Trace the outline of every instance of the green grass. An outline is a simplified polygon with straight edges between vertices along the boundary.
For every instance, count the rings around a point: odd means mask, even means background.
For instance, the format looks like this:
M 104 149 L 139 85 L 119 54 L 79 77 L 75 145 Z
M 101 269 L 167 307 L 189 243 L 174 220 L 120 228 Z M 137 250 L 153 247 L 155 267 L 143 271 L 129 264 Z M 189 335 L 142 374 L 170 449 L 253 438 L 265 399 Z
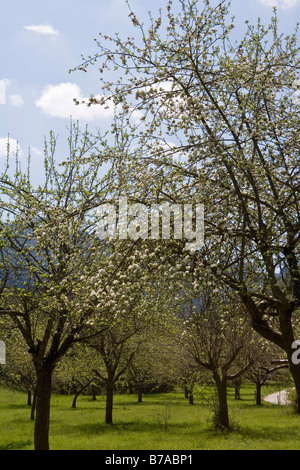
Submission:
M 104 424 L 105 400 L 102 396 L 93 401 L 88 397 L 79 397 L 76 409 L 71 409 L 72 397 L 57 395 L 53 395 L 51 411 L 50 446 L 52 450 L 231 450 L 300 450 L 300 416 L 296 415 L 291 407 L 282 407 L 265 403 L 261 408 L 255 405 L 253 387 L 248 386 L 241 389 L 241 400 L 234 400 L 233 390 L 229 388 L 229 402 L 230 414 L 236 426 L 235 430 L 226 433 L 213 430 L 211 424 L 212 413 L 208 405 L 202 402 L 197 394 L 194 405 L 190 405 L 181 393 L 150 395 L 143 398 L 143 403 L 138 404 L 136 395 L 115 395 L 114 422 L 112 426 Z M 32 450 L 34 422 L 30 421 L 30 409 L 26 404 L 26 394 L 8 389 L 0 388 L 0 449 L 25 450 Z M 265 395 L 277 390 L 270 388 L 264 388 Z

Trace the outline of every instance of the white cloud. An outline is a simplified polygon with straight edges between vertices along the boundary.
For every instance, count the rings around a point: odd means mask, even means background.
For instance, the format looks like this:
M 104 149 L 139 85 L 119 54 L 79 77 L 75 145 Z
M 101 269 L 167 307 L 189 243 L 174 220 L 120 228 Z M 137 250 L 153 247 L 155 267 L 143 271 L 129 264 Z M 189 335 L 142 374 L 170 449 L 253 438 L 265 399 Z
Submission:
M 17 94 L 14 94 L 9 96 L 9 101 L 11 105 L 17 107 L 21 107 L 24 103 L 22 96 Z
M 109 118 L 113 116 L 114 111 L 114 107 L 112 103 L 106 106 L 98 104 L 89 106 L 86 104 L 82 104 L 82 101 L 89 102 L 89 98 L 82 96 L 82 91 L 76 83 L 66 82 L 55 85 L 49 85 L 45 87 L 40 98 L 35 103 L 38 108 L 44 113 L 52 117 L 68 119 L 71 118 L 86 121 L 92 121 L 98 119 Z M 81 103 L 78 105 L 74 104 L 74 99 L 77 99 Z M 94 97 L 99 100 L 101 99 L 101 95 Z
M 50 24 L 46 23 L 40 25 L 36 25 L 24 26 L 24 29 L 44 35 L 58 36 L 60 35 L 59 31 L 55 30 Z
M 18 155 L 20 158 L 23 154 L 23 152 L 18 143 L 18 141 L 12 138 L 5 137 L 1 137 L 3 138 L 0 138 L 0 158 L 6 158 L 8 153 L 10 155 L 8 156 L 13 156 Z
M 275 6 L 279 8 L 286 9 L 292 8 L 296 6 L 296 5 L 300 3 L 300 0 L 258 0 L 258 1 L 266 6 L 270 7 L 274 7 Z

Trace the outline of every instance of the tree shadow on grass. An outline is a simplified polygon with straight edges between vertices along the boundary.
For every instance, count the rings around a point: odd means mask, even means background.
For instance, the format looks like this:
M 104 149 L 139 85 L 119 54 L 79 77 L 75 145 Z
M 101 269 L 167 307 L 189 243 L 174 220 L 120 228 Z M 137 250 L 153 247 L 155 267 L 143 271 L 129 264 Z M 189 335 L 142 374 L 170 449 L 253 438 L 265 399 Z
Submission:
M 272 441 L 281 442 L 292 440 L 299 439 L 300 435 L 300 431 L 296 430 L 294 425 L 289 426 L 285 425 L 283 429 L 278 429 L 278 426 L 274 425 L 275 426 L 267 426 L 261 429 L 257 429 L 247 427 L 243 427 L 239 429 L 238 433 L 246 439 L 250 439 L 251 441 L 263 439 L 268 439 Z
M 282 429 L 278 427 L 275 421 L 273 425 L 267 425 L 260 428 L 245 426 L 241 426 L 228 432 L 213 429 L 208 423 L 202 423 L 202 427 L 195 423 L 178 422 L 168 423 L 167 430 L 159 423 L 154 420 L 151 422 L 143 421 L 117 421 L 112 426 L 104 423 L 67 423 L 62 430 L 62 434 L 70 437 L 73 435 L 75 439 L 83 439 L 86 443 L 89 437 L 98 439 L 104 444 L 120 446 L 124 444 L 125 448 L 131 442 L 138 446 L 143 445 L 146 443 L 150 450 L 157 446 L 173 443 L 173 447 L 182 441 L 183 445 L 193 445 L 189 440 L 189 436 L 192 437 L 195 448 L 212 449 L 216 446 L 221 449 L 232 448 L 239 448 L 244 447 L 249 449 L 254 448 L 280 448 L 285 446 L 292 442 L 295 443 L 300 442 L 300 432 L 296 433 L 294 423 L 284 425 Z M 294 444 L 299 450 L 300 445 Z
M 5 450 L 20 450 L 31 447 L 32 445 L 32 441 L 30 440 L 20 440 L 16 441 L 13 441 L 9 443 L 1 444 L 0 447 L 0 451 Z
M 113 424 L 100 423 L 81 423 L 67 424 L 64 428 L 64 433 L 70 434 L 75 433 L 90 434 L 94 435 L 98 434 L 110 434 L 131 433 L 148 433 L 150 432 L 156 434 L 160 432 L 169 432 L 173 435 L 180 434 L 182 429 L 188 429 L 192 433 L 199 429 L 199 426 L 188 423 L 169 423 L 164 427 L 164 423 L 160 423 L 153 420 L 152 422 L 138 421 L 117 421 Z
M 1 409 L 4 410 L 27 410 L 31 408 L 26 404 L 22 403 L 7 403 L 5 404 L 1 404 Z

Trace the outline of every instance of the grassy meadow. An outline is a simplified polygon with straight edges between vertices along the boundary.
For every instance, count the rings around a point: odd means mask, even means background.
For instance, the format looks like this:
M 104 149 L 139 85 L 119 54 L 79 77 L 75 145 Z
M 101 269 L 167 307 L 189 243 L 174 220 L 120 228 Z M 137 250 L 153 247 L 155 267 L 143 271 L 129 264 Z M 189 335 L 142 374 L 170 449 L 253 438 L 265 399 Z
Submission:
M 229 388 L 228 398 L 230 414 L 235 428 L 230 432 L 215 431 L 212 426 L 212 412 L 210 406 L 199 394 L 195 395 L 194 405 L 190 405 L 182 393 L 158 394 L 143 396 L 143 403 L 137 403 L 137 395 L 116 395 L 114 403 L 114 425 L 104 425 L 105 404 L 105 396 L 98 396 L 95 402 L 88 396 L 80 396 L 77 402 L 77 408 L 72 410 L 72 396 L 53 395 L 51 409 L 50 450 L 264 450 L 300 450 L 300 416 L 296 415 L 291 406 L 279 406 L 266 403 L 259 407 L 255 403 L 253 386 L 244 386 L 241 391 L 241 400 L 234 400 L 234 390 Z M 33 436 L 34 422 L 30 420 L 30 408 L 27 404 L 27 397 L 25 393 L 0 387 L 0 450 L 33 450 Z M 264 396 L 278 390 L 276 387 L 263 388 Z

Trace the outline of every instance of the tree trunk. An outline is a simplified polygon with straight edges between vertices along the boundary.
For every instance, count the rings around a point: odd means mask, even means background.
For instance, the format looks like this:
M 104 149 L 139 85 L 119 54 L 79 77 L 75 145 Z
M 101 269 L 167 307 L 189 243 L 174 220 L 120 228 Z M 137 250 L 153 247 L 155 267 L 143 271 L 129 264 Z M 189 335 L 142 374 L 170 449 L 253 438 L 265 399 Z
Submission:
M 216 421 L 215 423 L 216 427 L 222 430 L 229 430 L 230 428 L 228 408 L 227 397 L 227 379 L 220 379 L 219 376 L 214 375 L 214 377 L 217 389 L 218 401 L 218 409 L 215 417 Z
M 30 419 L 33 420 L 35 419 L 36 404 L 37 398 L 37 392 L 35 388 L 34 392 L 32 404 L 31 409 L 31 414 Z
M 257 385 L 256 383 L 256 404 L 260 406 L 261 404 L 262 406 L 261 397 L 261 390 L 262 386 L 259 382 Z
M 294 381 L 296 392 L 297 397 L 296 398 L 295 408 L 297 413 L 300 414 L 300 365 L 296 365 L 291 362 L 290 363 L 290 371 Z
M 91 379 L 87 384 L 84 385 L 80 384 L 81 385 L 79 390 L 76 393 L 73 400 L 72 404 L 72 408 L 76 408 L 77 399 L 82 392 L 89 386 L 92 381 Z
M 76 407 L 77 399 L 81 392 L 81 390 L 77 392 L 74 397 L 72 403 L 72 408 L 75 409 L 76 409 Z
M 96 390 L 94 385 L 92 385 L 92 400 L 95 401 L 96 401 Z
M 241 379 L 236 379 L 234 382 L 235 394 L 235 398 L 236 400 L 240 400 L 241 398 L 240 394 L 241 384 L 242 383 Z
M 194 404 L 194 398 L 192 390 L 189 394 L 189 404 L 192 405 Z
M 30 406 L 32 405 L 31 396 L 32 396 L 30 388 L 27 393 L 27 405 Z
M 113 424 L 113 419 L 112 415 L 113 411 L 113 400 L 114 384 L 113 380 L 109 379 L 107 380 L 106 389 L 106 416 L 105 420 L 106 424 Z
M 34 440 L 35 450 L 49 450 L 49 438 L 50 416 L 50 403 L 51 399 L 52 377 L 53 368 L 50 366 L 43 366 L 38 370 L 37 377 L 37 390 L 36 413 L 36 417 L 34 433 Z
M 185 398 L 188 399 L 189 397 L 189 391 L 187 386 L 185 386 L 184 390 L 185 394 Z
M 143 393 L 142 387 L 139 387 L 138 392 L 138 403 L 142 403 L 142 391 Z

